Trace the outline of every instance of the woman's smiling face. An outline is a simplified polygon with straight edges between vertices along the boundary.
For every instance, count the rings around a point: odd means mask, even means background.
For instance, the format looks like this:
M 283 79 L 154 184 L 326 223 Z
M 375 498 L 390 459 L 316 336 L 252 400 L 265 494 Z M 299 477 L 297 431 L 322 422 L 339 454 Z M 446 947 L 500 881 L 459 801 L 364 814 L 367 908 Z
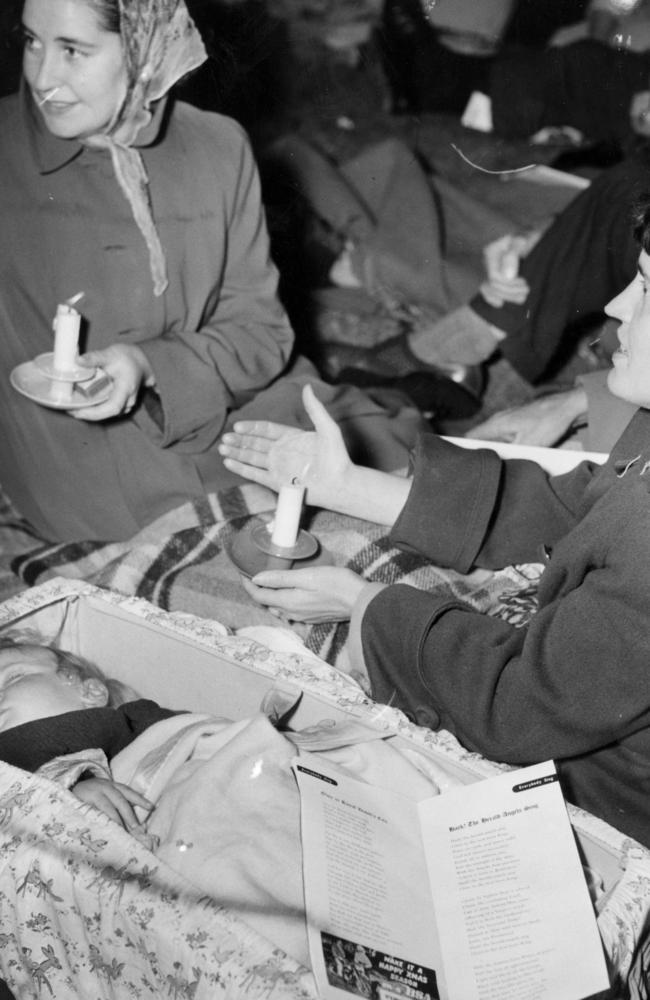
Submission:
M 120 34 L 103 29 L 95 11 L 83 0 L 25 0 L 23 15 L 25 42 L 23 61 L 23 74 L 49 131 L 63 139 L 83 139 L 106 130 L 123 104 L 127 92 L 128 80 L 126 64 Z
M 613 366 L 608 375 L 608 386 L 611 392 L 623 399 L 642 407 L 650 407 L 650 256 L 644 251 L 640 252 L 637 275 L 625 289 L 605 307 L 606 314 L 621 321 L 617 333 L 620 346 L 613 356 L 612 361 Z

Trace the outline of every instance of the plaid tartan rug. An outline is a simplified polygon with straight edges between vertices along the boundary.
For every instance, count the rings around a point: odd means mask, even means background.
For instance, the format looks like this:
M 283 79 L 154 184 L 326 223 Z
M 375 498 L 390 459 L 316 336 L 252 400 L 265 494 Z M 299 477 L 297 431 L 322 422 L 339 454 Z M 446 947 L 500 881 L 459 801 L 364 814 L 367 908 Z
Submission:
M 58 576 L 77 579 L 130 596 L 143 598 L 167 611 L 186 612 L 218 621 L 233 629 L 254 624 L 278 625 L 278 619 L 251 600 L 241 584 L 241 574 L 227 554 L 230 541 L 251 519 L 274 509 L 275 495 L 259 485 L 249 484 L 187 503 L 158 518 L 128 541 L 113 543 L 89 540 L 56 544 L 38 538 L 5 497 L 0 495 L 0 596 L 3 600 L 24 588 Z M 494 573 L 478 570 L 466 576 L 432 566 L 425 558 L 392 547 L 384 527 L 333 513 L 308 509 L 302 525 L 314 533 L 333 564 L 354 570 L 367 580 L 386 583 L 405 582 L 423 590 L 452 592 L 480 612 L 500 615 L 518 626 L 525 623 L 535 608 L 536 587 L 541 567 L 536 564 L 513 567 Z M 294 625 L 310 650 L 336 666 L 348 634 L 348 623 L 330 623 L 311 626 Z

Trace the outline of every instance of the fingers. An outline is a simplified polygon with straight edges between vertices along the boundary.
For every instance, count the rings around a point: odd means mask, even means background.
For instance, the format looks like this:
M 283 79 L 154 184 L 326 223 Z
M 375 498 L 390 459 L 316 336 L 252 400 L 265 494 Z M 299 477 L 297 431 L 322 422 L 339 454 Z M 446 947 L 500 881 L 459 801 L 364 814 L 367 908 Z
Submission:
M 313 424 L 316 431 L 331 437 L 334 434 L 340 437 L 340 431 L 337 424 L 329 414 L 323 404 L 319 401 L 315 395 L 311 385 L 307 384 L 303 390 L 302 396 L 305 409 Z
M 241 463 L 264 468 L 268 468 L 268 459 L 271 442 L 266 439 L 262 439 L 247 435 L 242 435 L 228 431 L 222 438 L 218 446 L 219 453 L 225 457 L 234 458 Z
M 312 580 L 309 570 L 292 569 L 290 570 L 266 570 L 258 573 L 251 579 L 257 586 L 276 589 L 285 588 L 294 588 L 298 586 L 308 587 Z
M 137 344 L 115 344 L 102 350 L 90 351 L 79 360 L 84 367 L 100 367 L 112 381 L 111 395 L 104 402 L 70 411 L 73 416 L 77 419 L 97 422 L 115 417 L 128 415 L 136 406 L 141 386 L 150 384 L 149 379 L 153 377 L 150 365 L 146 356 Z
M 149 811 L 153 808 L 152 804 L 141 795 L 125 785 L 116 783 L 104 789 L 107 815 L 128 829 L 141 826 L 132 806 L 137 805 Z
M 138 792 L 126 785 L 100 778 L 89 778 L 78 782 L 74 787 L 74 793 L 77 797 L 99 809 L 113 821 L 129 830 L 140 825 L 133 807 L 138 806 L 149 812 L 153 807 L 152 803 Z
M 528 284 L 522 279 L 518 278 L 512 284 L 495 281 L 484 282 L 480 287 L 480 292 L 484 299 L 491 305 L 496 308 L 501 308 L 505 302 L 520 305 L 524 304 L 528 296 L 530 290 Z
M 269 589 L 253 584 L 250 580 L 242 579 L 243 587 L 254 601 L 266 608 L 269 613 L 275 617 L 285 621 L 292 621 L 301 620 L 300 615 L 296 608 L 297 599 L 300 593 L 295 590 L 289 590 Z
M 301 609 L 313 591 L 305 582 L 294 579 L 302 571 L 267 571 L 256 575 L 252 580 L 242 579 L 243 587 L 256 602 L 264 606 L 277 617 L 293 620 L 303 620 Z
M 138 387 L 129 386 L 129 387 L 120 386 L 119 383 L 114 383 L 115 389 L 109 398 L 101 403 L 75 409 L 67 412 L 75 419 L 96 422 L 120 416 L 128 416 L 135 407 L 138 395 Z
M 471 437 L 479 440 L 494 441 L 498 441 L 506 443 L 514 443 L 518 434 L 511 428 L 505 427 L 498 423 L 487 422 L 471 429 Z
M 252 448 L 253 442 L 259 439 L 267 439 L 271 441 L 277 440 L 290 430 L 295 429 L 288 426 L 268 421 L 254 420 L 256 421 L 237 421 L 233 426 L 233 430 L 239 438 L 244 437 L 247 444 Z M 233 436 L 232 432 L 227 432 L 223 437 L 223 441 Z
M 154 804 L 143 795 L 131 787 L 115 781 L 114 787 L 118 789 L 125 798 L 132 804 L 140 807 L 149 811 L 154 808 Z
M 88 351 L 78 357 L 77 362 L 81 367 L 104 367 L 107 359 L 107 355 L 105 351 L 99 350 Z
M 228 470 L 241 477 L 248 480 L 273 489 L 275 488 L 273 477 L 269 474 L 266 468 L 260 467 L 228 457 L 224 457 L 223 464 Z M 225 456 L 228 453 L 219 448 L 220 453 Z

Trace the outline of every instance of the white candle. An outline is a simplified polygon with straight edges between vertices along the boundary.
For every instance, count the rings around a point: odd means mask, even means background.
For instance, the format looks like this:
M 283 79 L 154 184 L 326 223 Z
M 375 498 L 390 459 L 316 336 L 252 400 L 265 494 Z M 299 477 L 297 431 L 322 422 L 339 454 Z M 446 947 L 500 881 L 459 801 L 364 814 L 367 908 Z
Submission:
M 81 318 L 79 313 L 67 303 L 57 305 L 57 312 L 54 321 L 54 348 L 53 369 L 62 373 L 69 372 L 77 367 L 78 346 Z
M 299 527 L 305 488 L 299 485 L 288 485 L 280 488 L 271 537 L 271 541 L 276 545 L 283 547 L 293 547 L 296 543 Z

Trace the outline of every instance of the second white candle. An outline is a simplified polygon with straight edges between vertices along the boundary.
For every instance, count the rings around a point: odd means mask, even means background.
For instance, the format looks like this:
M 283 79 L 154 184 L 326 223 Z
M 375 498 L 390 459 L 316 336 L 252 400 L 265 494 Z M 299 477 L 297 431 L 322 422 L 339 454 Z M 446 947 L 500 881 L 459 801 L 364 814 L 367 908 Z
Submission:
M 283 547 L 291 547 L 295 545 L 298 535 L 305 491 L 305 487 L 298 485 L 288 485 L 280 488 L 271 537 L 271 541 L 276 545 Z

